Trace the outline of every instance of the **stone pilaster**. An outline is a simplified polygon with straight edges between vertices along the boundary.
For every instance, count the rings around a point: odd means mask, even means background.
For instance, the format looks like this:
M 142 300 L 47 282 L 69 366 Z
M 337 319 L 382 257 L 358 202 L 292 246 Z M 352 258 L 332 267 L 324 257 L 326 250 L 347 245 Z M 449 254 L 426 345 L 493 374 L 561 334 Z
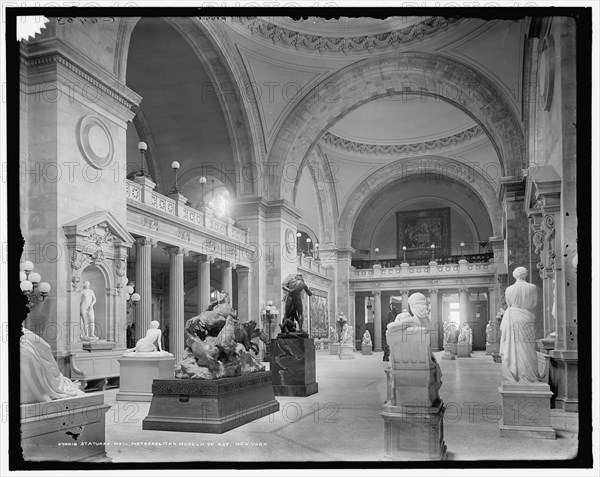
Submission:
M 152 293 L 151 272 L 151 249 L 157 246 L 157 241 L 151 238 L 141 237 L 136 240 L 135 290 L 140 296 L 140 300 L 136 307 L 135 314 L 135 333 L 136 341 L 144 337 L 147 331 L 150 327 L 150 323 L 152 320 Z
M 374 351 L 382 351 L 382 339 L 381 328 L 382 324 L 381 307 L 381 291 L 373 291 L 374 297 L 374 309 L 375 313 L 374 322 Z
M 443 343 L 443 328 L 438 307 L 438 289 L 429 289 L 430 297 L 431 311 L 430 315 L 432 315 L 430 319 L 433 326 L 433 332 L 431 344 L 433 351 L 439 351 L 441 348 L 440 343 Z
M 259 328 L 261 325 L 261 319 L 259 315 L 259 310 L 253 308 L 253 302 L 251 292 L 252 275 L 250 268 L 239 266 L 236 267 L 237 279 L 237 288 L 238 318 L 242 321 L 248 321 L 253 320 L 257 322 Z
M 335 270 L 335 285 L 334 287 L 336 299 L 336 306 L 337 308 L 335 316 L 339 316 L 340 313 L 343 313 L 350 318 L 349 311 L 350 270 L 352 255 L 355 250 L 350 247 L 337 250 L 337 262 Z M 349 323 L 354 327 L 355 323 Z
M 349 291 L 348 314 L 348 320 L 351 324 L 356 334 L 358 331 L 356 325 L 356 314 L 355 310 L 356 294 L 354 291 Z M 353 343 L 354 347 L 354 350 L 356 350 L 356 338 Z M 361 339 L 363 337 L 357 336 L 356 337 Z
M 220 265 L 221 273 L 221 290 L 226 292 L 232 297 L 233 292 L 232 281 L 232 263 L 223 261 Z
M 469 321 L 468 310 L 469 305 L 468 288 L 466 287 L 458 287 L 459 295 L 459 302 L 460 324 L 461 327 Z
M 197 313 L 199 314 L 207 308 L 210 303 L 210 261 L 208 257 L 203 255 L 195 255 L 192 260 L 197 263 Z
M 169 350 L 174 356 L 177 362 L 182 359 L 182 355 L 185 347 L 184 332 L 185 319 L 184 316 L 184 269 L 183 260 L 184 256 L 188 254 L 188 251 L 180 247 L 169 247 L 165 249 L 168 254 L 170 259 L 169 272 L 169 306 L 170 318 L 169 341 Z

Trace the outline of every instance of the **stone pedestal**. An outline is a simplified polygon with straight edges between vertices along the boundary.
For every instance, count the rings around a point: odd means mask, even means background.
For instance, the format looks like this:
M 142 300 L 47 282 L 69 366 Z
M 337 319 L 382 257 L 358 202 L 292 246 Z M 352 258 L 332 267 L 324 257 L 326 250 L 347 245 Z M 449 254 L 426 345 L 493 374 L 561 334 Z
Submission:
M 21 444 L 24 460 L 29 461 L 93 462 L 110 462 L 105 451 L 105 414 L 111 406 L 104 404 L 104 393 L 92 393 L 81 396 L 25 405 L 20 405 L 21 417 Z
M 493 355 L 494 351 L 497 349 L 497 345 L 494 343 L 486 343 L 486 355 Z
M 470 357 L 470 344 L 466 342 L 462 343 L 458 343 L 457 348 L 457 356 L 460 357 Z
M 339 355 L 339 343 L 335 342 L 330 342 L 329 349 L 329 354 L 332 355 Z
M 141 401 L 148 402 L 152 400 L 152 384 L 155 379 L 174 379 L 174 374 L 175 358 L 173 357 L 130 357 L 124 356 L 119 360 L 120 366 L 120 388 L 115 400 L 119 401 Z
M 116 347 L 116 343 L 105 340 L 99 340 L 95 341 L 83 341 L 82 348 L 87 351 L 106 350 L 111 350 Z
M 454 343 L 450 345 L 450 352 L 455 355 L 459 354 L 458 353 L 458 344 L 456 343 Z
M 278 411 L 280 405 L 274 398 L 270 372 L 263 371 L 242 376 L 209 380 L 175 379 L 155 379 L 152 386 L 153 396 L 148 416 L 143 420 L 142 429 L 147 430 L 175 431 L 182 432 L 223 433 L 247 423 Z
M 383 410 L 380 414 L 384 420 L 384 459 L 394 461 L 416 461 L 445 460 L 447 452 L 443 437 L 443 421 L 445 408 L 440 400 L 433 407 L 419 406 L 392 406 L 389 401 L 383 406 Z
M 372 349 L 372 345 L 362 345 L 361 348 L 361 353 L 364 355 L 371 355 L 373 354 Z
M 444 348 L 444 354 L 442 355 L 442 359 L 445 360 L 455 360 L 456 358 L 455 354 L 452 353 L 451 348 L 452 350 L 452 345 L 445 345 Z
M 499 387 L 499 391 L 502 397 L 502 418 L 500 422 L 500 436 L 505 437 L 519 437 L 549 439 L 556 439 L 556 432 L 551 426 L 551 420 L 550 401 L 553 394 L 548 383 L 532 383 L 520 384 L 503 381 Z
M 355 359 L 353 351 L 353 345 L 351 344 L 341 344 L 340 346 L 339 359 Z
M 278 338 L 271 340 L 270 367 L 272 378 L 273 391 L 276 396 L 298 396 L 305 397 L 318 392 L 318 384 L 316 380 L 316 366 L 314 340 L 310 338 Z

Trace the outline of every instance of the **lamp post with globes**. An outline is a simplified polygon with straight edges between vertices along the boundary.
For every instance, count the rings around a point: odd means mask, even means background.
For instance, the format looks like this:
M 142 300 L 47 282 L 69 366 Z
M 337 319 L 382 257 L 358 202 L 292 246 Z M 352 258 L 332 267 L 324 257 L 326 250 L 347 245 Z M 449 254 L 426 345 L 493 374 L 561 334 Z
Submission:
M 140 294 L 134 292 L 134 282 L 130 282 L 124 289 L 126 293 L 125 297 L 127 308 L 127 314 L 129 314 L 129 310 L 136 307 L 139 302 L 140 302 L 141 298 Z
M 174 184 L 169 194 L 180 194 L 180 191 L 178 187 L 178 171 L 180 167 L 180 163 L 178 161 L 174 161 L 171 163 L 171 167 L 174 171 L 175 176 L 174 183 Z
M 435 244 L 431 244 L 431 261 L 434 262 L 435 262 Z
M 198 203 L 197 208 L 201 208 L 205 207 L 204 196 L 204 187 L 207 182 L 207 178 L 203 176 L 199 178 L 199 182 L 201 187 L 201 194 L 200 199 Z
M 147 145 L 144 141 L 140 141 L 137 146 L 141 156 L 141 163 L 139 171 L 135 174 L 136 176 L 141 177 L 149 177 L 149 174 L 146 172 L 145 167 L 145 154 L 147 150 Z
M 464 248 L 465 244 L 466 243 L 462 242 L 460 244 L 461 249 L 461 253 L 460 260 L 464 260 Z
M 306 240 L 307 246 L 307 255 L 311 256 L 311 243 L 312 241 L 310 237 L 309 236 Z
M 403 253 L 403 263 L 406 263 L 406 253 L 407 247 L 405 246 L 402 247 Z

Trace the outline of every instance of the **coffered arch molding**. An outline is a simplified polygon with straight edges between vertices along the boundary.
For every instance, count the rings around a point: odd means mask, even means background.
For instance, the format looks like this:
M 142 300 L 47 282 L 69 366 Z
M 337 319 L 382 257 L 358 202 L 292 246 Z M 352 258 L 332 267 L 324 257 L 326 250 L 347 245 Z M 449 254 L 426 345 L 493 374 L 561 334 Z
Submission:
M 454 181 L 467 188 L 479 198 L 485 207 L 491 223 L 494 235 L 500 235 L 502 220 L 502 207 L 497 198 L 496 190 L 487 178 L 472 168 L 467 167 L 459 161 L 445 157 L 435 156 L 423 156 L 416 159 L 419 167 L 406 167 L 415 163 L 414 157 L 409 160 L 403 159 L 381 167 L 372 173 L 355 187 L 346 200 L 338 222 L 338 239 L 342 247 L 351 245 L 352 233 L 356 222 L 363 209 L 384 189 L 399 181 L 426 175 L 442 175 L 444 180 Z M 444 164 L 445 168 L 440 168 L 440 164 Z
M 302 166 L 311 150 L 326 131 L 347 114 L 370 101 L 388 96 L 404 94 L 435 98 L 452 104 L 468 115 L 479 125 L 489 138 L 498 156 L 502 175 L 522 176 L 522 170 L 528 167 L 527 153 L 522 126 L 510 102 L 495 83 L 484 75 L 456 60 L 428 53 L 405 52 L 387 55 L 361 61 L 344 68 L 325 79 L 302 98 L 285 120 L 274 141 L 267 160 L 281 171 L 293 160 L 297 160 Z M 295 182 L 282 178 L 283 174 L 275 174 L 275 180 L 269 186 L 268 194 L 271 199 L 282 198 L 289 200 L 293 198 Z M 320 94 L 328 84 L 335 87 L 334 95 L 324 99 Z
M 247 110 L 247 103 L 251 104 L 252 100 L 244 101 L 244 96 L 252 93 L 247 91 L 241 92 L 236 79 L 245 72 L 233 71 L 235 64 L 227 60 L 225 53 L 217 44 L 213 35 L 203 23 L 194 18 L 174 17 L 163 20 L 175 29 L 188 44 L 209 76 L 214 87 L 226 122 L 236 165 L 240 176 L 251 177 L 247 180 L 239 182 L 238 195 L 256 195 L 261 192 L 262 178 L 260 173 L 260 150 L 257 146 L 262 140 L 256 131 L 260 128 L 252 127 L 251 115 Z M 131 17 L 120 25 L 117 34 L 118 38 L 114 64 L 115 73 L 124 84 L 126 80 L 126 69 L 131 36 L 140 17 Z
M 339 214 L 337 197 L 332 175 L 332 170 L 329 162 L 326 156 L 318 145 L 311 150 L 308 157 L 308 161 L 304 161 L 302 167 L 298 169 L 295 181 L 293 195 L 293 203 L 296 204 L 298 187 L 304 168 L 307 168 L 310 173 L 312 182 L 318 198 L 317 202 L 319 207 L 318 215 L 319 233 L 320 239 L 323 244 L 337 244 L 337 230 L 334 226 L 337 222 Z

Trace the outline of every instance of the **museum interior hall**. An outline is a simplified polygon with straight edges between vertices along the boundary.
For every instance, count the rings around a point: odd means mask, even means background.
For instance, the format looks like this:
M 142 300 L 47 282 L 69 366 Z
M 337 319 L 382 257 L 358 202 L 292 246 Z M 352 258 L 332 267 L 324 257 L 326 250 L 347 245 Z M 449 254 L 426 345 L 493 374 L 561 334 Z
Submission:
M 338 17 L 51 17 L 36 34 L 19 42 L 19 216 L 24 245 L 20 261 L 20 287 L 24 295 L 20 363 L 21 440 L 24 461 L 77 461 L 89 464 L 208 461 L 382 461 L 493 460 L 567 460 L 579 457 L 579 422 L 577 278 L 578 254 L 577 175 L 577 100 L 580 22 L 573 16 L 528 16 L 503 18 L 438 15 L 423 16 Z

